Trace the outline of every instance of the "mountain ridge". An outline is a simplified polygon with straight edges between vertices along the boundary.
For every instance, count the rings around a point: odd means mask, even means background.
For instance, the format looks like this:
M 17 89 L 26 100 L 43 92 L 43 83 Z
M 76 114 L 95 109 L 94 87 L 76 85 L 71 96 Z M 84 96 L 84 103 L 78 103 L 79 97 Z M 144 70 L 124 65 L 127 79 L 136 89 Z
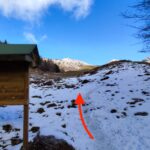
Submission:
M 57 72 L 64 72 L 73 71 L 77 71 L 87 69 L 91 69 L 91 68 L 95 66 L 93 65 L 91 65 L 83 61 L 82 61 L 75 59 L 68 58 L 58 59 L 54 59 L 42 58 L 43 67 L 44 65 L 48 68 L 46 69 L 49 70 L 48 67 L 50 68 L 51 66 L 51 68 L 55 66 L 56 69 L 56 65 L 58 67 L 60 71 L 57 70 Z M 54 71 L 55 73 L 55 68 Z

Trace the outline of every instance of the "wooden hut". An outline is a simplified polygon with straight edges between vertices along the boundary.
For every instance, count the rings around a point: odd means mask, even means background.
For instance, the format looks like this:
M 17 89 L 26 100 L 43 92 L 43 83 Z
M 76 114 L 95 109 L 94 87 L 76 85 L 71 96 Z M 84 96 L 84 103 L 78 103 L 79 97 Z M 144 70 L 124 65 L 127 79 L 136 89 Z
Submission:
M 29 85 L 29 68 L 30 66 L 35 67 L 39 64 L 40 59 L 38 51 L 37 45 L 27 44 L 0 44 L 0 105 L 24 105 L 24 149 L 27 149 L 28 135 L 28 105 L 29 101 L 28 97 Z

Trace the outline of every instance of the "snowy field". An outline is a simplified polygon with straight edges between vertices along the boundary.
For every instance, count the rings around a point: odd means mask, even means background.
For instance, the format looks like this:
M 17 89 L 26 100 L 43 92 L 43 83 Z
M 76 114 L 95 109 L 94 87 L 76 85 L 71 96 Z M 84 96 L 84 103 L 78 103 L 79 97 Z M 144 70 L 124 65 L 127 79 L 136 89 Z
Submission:
M 80 77 L 57 80 L 48 79 L 43 76 L 32 76 L 30 86 L 30 103 L 29 126 L 29 139 L 31 140 L 39 133 L 42 135 L 53 135 L 60 139 L 64 139 L 77 150 L 150 150 L 150 76 L 150 65 L 125 62 L 118 65 L 111 65 L 96 72 Z M 21 106 L 8 106 L 6 107 L 0 107 L 0 149 L 11 150 L 19 150 L 22 144 L 21 142 L 22 138 L 22 121 L 23 115 Z M 95 139 L 91 140 L 86 133 L 81 123 L 79 116 L 78 108 L 74 105 L 74 101 L 79 93 L 81 93 L 86 103 L 82 108 L 84 117 L 88 127 Z M 19 144 L 12 144 L 12 138 L 15 137 L 21 139 Z

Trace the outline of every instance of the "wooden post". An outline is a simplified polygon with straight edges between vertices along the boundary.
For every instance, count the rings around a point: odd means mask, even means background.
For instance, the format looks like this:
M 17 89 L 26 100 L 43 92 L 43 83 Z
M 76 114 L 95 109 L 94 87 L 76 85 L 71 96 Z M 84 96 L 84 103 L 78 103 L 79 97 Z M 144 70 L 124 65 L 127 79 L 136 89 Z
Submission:
M 24 105 L 24 121 L 23 134 L 24 141 L 23 142 L 23 150 L 28 150 L 28 112 L 29 106 L 28 105 Z
M 26 102 L 27 102 L 24 106 L 24 118 L 23 133 L 23 141 L 24 139 L 23 144 L 23 150 L 28 150 L 28 129 L 29 115 L 29 68 L 28 68 L 26 73 L 25 74 L 25 90 L 26 88 L 25 92 Z

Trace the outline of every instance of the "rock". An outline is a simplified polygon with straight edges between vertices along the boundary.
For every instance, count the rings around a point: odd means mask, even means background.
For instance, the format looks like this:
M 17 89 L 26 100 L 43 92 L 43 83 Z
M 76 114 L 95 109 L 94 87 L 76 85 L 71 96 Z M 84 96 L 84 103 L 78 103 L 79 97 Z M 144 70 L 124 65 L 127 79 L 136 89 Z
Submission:
M 117 84 L 115 83 L 113 84 L 106 84 L 106 86 L 117 86 Z
M 149 81 L 150 79 L 150 78 L 148 78 L 143 81 Z
M 57 112 L 56 114 L 57 116 L 61 116 L 61 112 Z
M 82 84 L 85 84 L 91 81 L 88 80 L 86 79 L 81 81 Z
M 146 91 L 142 91 L 142 94 L 148 96 L 150 96 L 150 93 Z
M 105 75 L 108 75 L 113 73 L 113 71 L 111 70 L 107 72 L 106 71 Z
M 127 102 L 127 104 L 133 105 L 140 102 L 144 102 L 144 100 L 140 98 L 132 98 L 132 101 L 131 102 Z
M 111 96 L 115 96 L 114 92 L 112 95 L 111 93 Z
M 127 113 L 126 112 L 122 112 L 123 115 L 126 116 L 127 116 Z
M 77 108 L 77 105 L 75 104 L 75 100 L 72 100 L 71 103 L 71 105 L 68 105 L 68 108 Z
M 15 138 L 11 138 L 11 145 L 14 146 L 19 144 L 23 142 L 23 140 L 17 137 L 13 137 Z
M 104 92 L 111 92 L 111 90 L 107 90 Z
M 128 91 L 132 93 L 133 91 L 134 90 L 130 90 Z
M 148 72 L 147 72 L 143 75 L 148 76 L 150 76 L 150 73 Z
M 41 114 L 46 111 L 42 108 L 40 108 L 36 111 Z
M 126 107 L 125 106 L 124 111 L 127 111 L 129 109 Z
M 35 133 L 39 131 L 40 127 L 34 126 L 36 127 L 32 127 L 31 129 L 32 133 Z
M 53 81 L 51 80 L 48 81 L 43 83 L 42 86 L 48 86 L 53 85 Z
M 2 105 L 0 107 L 6 107 L 8 106 Z
M 39 135 L 35 137 L 32 143 L 31 141 L 29 144 L 29 149 L 27 150 L 76 150 L 64 140 L 60 139 L 57 139 L 53 136 L 39 136 Z
M 10 131 L 11 133 L 12 127 L 10 124 L 5 124 L 7 125 L 3 125 L 2 127 L 4 131 L 9 133 Z
M 75 85 L 71 84 L 73 85 L 69 85 L 65 84 L 65 86 L 64 84 L 65 88 L 75 88 Z
M 107 76 L 103 78 L 102 77 L 101 81 L 109 79 L 109 77 Z
M 51 102 L 49 101 L 45 101 L 47 102 L 42 102 L 39 104 L 43 106 L 49 103 Z
M 16 131 L 16 132 L 21 130 L 19 128 L 15 128 L 14 131 Z
M 49 95 L 45 95 L 45 97 L 52 96 L 52 94 L 47 94 Z
M 62 127 L 65 128 L 66 128 L 66 124 L 63 124 Z
M 31 97 L 33 98 L 37 98 L 41 99 L 42 97 L 38 95 L 34 95 L 34 96 Z
M 47 107 L 48 108 L 52 107 L 56 107 L 57 105 L 54 103 L 50 103 L 52 104 L 48 104 Z
M 146 112 L 137 112 L 133 114 L 136 116 L 148 116 L 148 113 Z
M 113 109 L 109 112 L 113 113 L 117 113 L 117 110 L 115 109 Z
M 64 109 L 64 106 L 60 106 L 62 107 L 57 107 L 60 109 Z

